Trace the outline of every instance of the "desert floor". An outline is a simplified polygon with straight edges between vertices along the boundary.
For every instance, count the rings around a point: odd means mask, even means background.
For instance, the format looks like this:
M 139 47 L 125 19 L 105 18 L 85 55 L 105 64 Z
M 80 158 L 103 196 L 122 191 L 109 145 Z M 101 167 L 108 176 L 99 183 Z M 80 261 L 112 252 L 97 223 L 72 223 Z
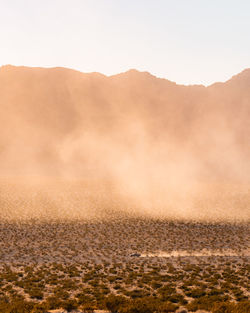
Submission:
M 215 303 L 237 303 L 249 309 L 250 229 L 248 223 L 207 223 L 203 222 L 171 221 L 162 219 L 134 218 L 121 216 L 105 221 L 101 220 L 83 221 L 85 220 L 40 222 L 28 221 L 17 222 L 11 221 L 0 223 L 0 312 L 7 312 L 6 303 L 26 303 L 28 312 L 30 303 L 34 312 L 42 312 L 63 307 L 67 310 L 78 309 L 86 310 L 107 309 L 107 299 L 112 300 L 112 295 L 120 299 L 129 299 L 129 301 L 139 301 L 143 299 L 152 303 L 156 301 L 167 308 L 164 312 L 176 311 L 180 308 L 185 308 L 190 311 L 201 309 L 209 311 L 213 309 Z

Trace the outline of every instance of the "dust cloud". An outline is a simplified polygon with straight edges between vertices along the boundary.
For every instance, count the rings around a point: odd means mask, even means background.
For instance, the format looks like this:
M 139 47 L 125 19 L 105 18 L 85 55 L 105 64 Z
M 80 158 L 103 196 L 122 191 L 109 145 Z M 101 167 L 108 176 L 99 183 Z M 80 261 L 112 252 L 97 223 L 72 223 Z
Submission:
M 98 73 L 86 74 L 63 68 L 50 69 L 4 66 L 0 70 L 0 218 L 5 219 L 70 219 L 102 217 L 106 218 L 122 214 L 134 216 L 143 216 L 199 220 L 250 220 L 250 210 L 250 70 L 246 70 L 224 83 L 217 83 L 208 87 L 200 86 L 182 86 L 164 79 L 160 79 L 148 73 L 134 70 L 108 77 Z

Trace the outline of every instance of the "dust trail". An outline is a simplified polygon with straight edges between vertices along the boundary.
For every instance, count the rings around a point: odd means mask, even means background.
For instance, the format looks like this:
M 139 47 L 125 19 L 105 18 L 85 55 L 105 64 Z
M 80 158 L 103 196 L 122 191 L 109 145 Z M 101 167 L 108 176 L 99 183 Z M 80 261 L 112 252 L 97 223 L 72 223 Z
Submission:
M 143 253 L 139 256 L 144 258 L 147 257 L 155 257 L 166 258 L 193 257 L 212 257 L 216 256 L 216 257 L 220 256 L 225 257 L 235 257 L 239 256 L 243 257 L 250 256 L 250 251 L 248 250 L 250 249 L 239 252 L 231 250 L 215 250 L 203 249 L 199 251 L 192 250 L 194 251 L 188 251 L 182 250 L 178 251 L 178 250 L 170 252 L 159 251 L 154 253 L 150 253 L 146 254 Z

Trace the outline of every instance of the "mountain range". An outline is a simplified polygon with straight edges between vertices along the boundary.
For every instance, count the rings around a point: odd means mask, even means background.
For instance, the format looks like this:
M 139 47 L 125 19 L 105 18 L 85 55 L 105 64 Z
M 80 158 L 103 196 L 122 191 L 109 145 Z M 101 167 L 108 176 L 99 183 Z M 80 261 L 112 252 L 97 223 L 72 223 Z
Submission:
M 0 177 L 6 177 L 48 177 L 68 179 L 82 179 L 90 181 L 107 181 L 122 188 L 124 194 L 139 194 L 143 197 L 151 192 L 157 199 L 168 190 L 175 190 L 182 186 L 207 183 L 218 184 L 248 184 L 250 180 L 250 69 L 245 70 L 224 83 L 216 83 L 206 87 L 202 85 L 179 85 L 166 79 L 158 78 L 147 72 L 141 72 L 133 69 L 117 75 L 108 76 L 98 73 L 84 73 L 64 68 L 41 68 L 19 67 L 9 65 L 0 67 Z

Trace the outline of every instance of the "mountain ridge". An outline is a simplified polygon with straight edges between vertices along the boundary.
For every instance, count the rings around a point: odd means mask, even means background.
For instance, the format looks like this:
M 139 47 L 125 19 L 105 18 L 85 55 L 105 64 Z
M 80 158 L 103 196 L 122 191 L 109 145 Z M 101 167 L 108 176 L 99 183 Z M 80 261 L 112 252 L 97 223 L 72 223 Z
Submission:
M 66 71 L 73 72 L 85 75 L 95 75 L 105 78 L 103 77 L 109 78 L 113 78 L 121 76 L 129 76 L 130 74 L 135 75 L 145 75 L 149 77 L 156 78 L 160 80 L 162 80 L 175 84 L 179 86 L 191 87 L 194 86 L 199 86 L 203 87 L 208 88 L 216 84 L 223 84 L 235 79 L 242 78 L 240 77 L 245 77 L 250 78 L 250 68 L 243 69 L 243 70 L 236 74 L 235 74 L 230 78 L 223 82 L 219 81 L 214 82 L 207 86 L 202 84 L 197 83 L 193 84 L 180 84 L 174 81 L 172 81 L 164 77 L 159 77 L 147 71 L 141 71 L 134 68 L 129 69 L 120 73 L 110 75 L 106 75 L 102 73 L 98 72 L 83 72 L 75 69 L 64 67 L 59 66 L 53 67 L 41 67 L 33 66 L 35 67 L 25 66 L 17 66 L 9 64 L 4 65 L 0 66 L 0 71 L 3 70 L 40 70 L 47 71 L 45 70 L 51 71 L 52 70 Z

